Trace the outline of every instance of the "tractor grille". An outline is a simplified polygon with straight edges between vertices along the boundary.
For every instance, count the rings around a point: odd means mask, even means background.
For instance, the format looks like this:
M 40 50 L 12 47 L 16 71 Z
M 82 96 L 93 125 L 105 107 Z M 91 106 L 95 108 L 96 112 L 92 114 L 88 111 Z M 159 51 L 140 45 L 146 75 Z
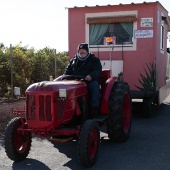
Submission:
M 35 120 L 36 116 L 35 100 L 35 96 L 33 95 L 28 95 L 27 98 L 27 119 L 30 120 Z
M 51 96 L 49 95 L 41 95 L 37 96 L 37 97 L 36 99 L 35 95 L 27 95 L 27 119 L 30 120 L 34 120 L 38 119 L 39 116 L 39 121 L 50 121 L 52 120 L 51 111 Z M 36 116 L 36 113 L 40 115 L 38 116 Z

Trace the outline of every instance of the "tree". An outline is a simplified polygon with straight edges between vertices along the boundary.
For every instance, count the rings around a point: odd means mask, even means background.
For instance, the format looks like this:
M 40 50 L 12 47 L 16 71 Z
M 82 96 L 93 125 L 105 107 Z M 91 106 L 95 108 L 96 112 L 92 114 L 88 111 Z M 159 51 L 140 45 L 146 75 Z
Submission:
M 0 77 L 0 91 L 5 93 L 7 89 L 7 88 L 10 84 L 10 66 L 9 59 L 6 54 L 6 50 L 7 50 L 3 43 L 0 43 L 0 74 L 1 72 Z
M 55 60 L 54 49 L 53 49 L 46 47 L 37 51 L 36 52 L 34 48 L 29 49 L 27 46 L 22 47 L 21 44 L 12 47 L 13 67 L 13 86 L 16 87 L 20 87 L 24 92 L 28 86 L 34 82 L 45 81 L 49 80 L 49 76 L 53 76 L 54 79 L 55 77 Z M 10 49 L 6 47 L 1 43 L 0 46 L 0 72 L 1 70 L 0 78 L 1 82 L 0 83 L 0 88 L 4 90 L 9 86 L 11 86 L 11 78 L 10 57 Z M 65 68 L 68 63 L 68 52 L 61 52 L 56 55 L 56 60 L 57 70 L 56 75 L 58 76 L 63 74 Z
M 46 47 L 46 48 L 43 49 L 36 52 L 34 59 L 34 63 L 35 65 L 32 77 L 33 82 L 36 82 L 45 80 L 49 80 L 49 76 L 53 76 L 51 77 L 55 78 L 55 60 L 54 49 L 51 49 Z M 62 75 L 66 66 L 68 63 L 68 53 L 66 52 L 61 52 L 63 53 L 58 53 L 56 56 L 56 64 L 57 68 L 56 73 L 57 76 Z
M 28 50 L 24 48 L 23 48 L 19 45 L 15 46 L 17 47 L 13 47 L 12 53 L 13 61 L 13 83 L 14 87 L 22 87 L 23 91 L 24 89 L 24 92 L 29 83 L 29 79 L 32 74 L 32 65 L 31 65 L 29 57 L 27 57 L 27 54 Z
M 68 57 L 68 52 L 64 52 L 66 51 L 59 53 L 57 55 L 57 61 L 56 59 L 57 63 L 56 66 L 57 64 L 57 71 L 56 75 L 58 76 L 63 74 L 66 66 L 67 66 L 69 62 Z

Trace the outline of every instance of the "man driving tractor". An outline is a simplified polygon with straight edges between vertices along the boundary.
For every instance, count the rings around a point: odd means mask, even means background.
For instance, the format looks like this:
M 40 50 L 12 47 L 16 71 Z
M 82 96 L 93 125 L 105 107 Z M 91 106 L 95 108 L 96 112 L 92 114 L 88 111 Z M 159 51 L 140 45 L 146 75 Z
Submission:
M 78 75 L 83 76 L 86 78 L 84 79 L 87 85 L 88 92 L 90 93 L 91 97 L 90 103 L 90 107 L 91 111 L 90 110 L 91 116 L 91 117 L 95 117 L 97 115 L 99 108 L 99 99 L 100 95 L 99 88 L 98 79 L 101 74 L 102 70 L 102 66 L 100 60 L 93 54 L 89 52 L 88 44 L 82 43 L 79 45 L 78 46 L 78 51 L 76 55 L 70 60 L 70 62 L 66 68 L 64 74 L 67 75 Z

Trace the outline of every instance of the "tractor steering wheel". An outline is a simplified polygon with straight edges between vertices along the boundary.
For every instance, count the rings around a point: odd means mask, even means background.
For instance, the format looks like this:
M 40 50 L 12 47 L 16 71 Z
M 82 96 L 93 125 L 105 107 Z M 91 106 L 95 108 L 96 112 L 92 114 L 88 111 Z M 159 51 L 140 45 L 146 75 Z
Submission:
M 84 80 L 86 76 L 74 75 L 63 75 L 62 78 L 62 80 Z

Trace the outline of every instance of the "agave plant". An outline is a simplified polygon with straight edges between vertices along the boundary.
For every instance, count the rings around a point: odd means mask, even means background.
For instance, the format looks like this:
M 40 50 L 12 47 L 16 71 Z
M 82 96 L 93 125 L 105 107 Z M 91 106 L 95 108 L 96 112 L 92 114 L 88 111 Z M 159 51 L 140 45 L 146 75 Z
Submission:
M 145 76 L 140 73 L 141 80 L 140 78 L 139 81 L 142 87 L 137 86 L 135 85 L 139 90 L 144 91 L 156 91 L 156 69 L 154 63 L 149 63 L 149 66 L 146 62 L 147 67 L 147 71 L 146 69 L 144 69 L 146 74 L 145 75 Z
M 122 71 L 118 74 L 117 79 L 117 81 L 122 81 L 123 79 L 123 72 Z

